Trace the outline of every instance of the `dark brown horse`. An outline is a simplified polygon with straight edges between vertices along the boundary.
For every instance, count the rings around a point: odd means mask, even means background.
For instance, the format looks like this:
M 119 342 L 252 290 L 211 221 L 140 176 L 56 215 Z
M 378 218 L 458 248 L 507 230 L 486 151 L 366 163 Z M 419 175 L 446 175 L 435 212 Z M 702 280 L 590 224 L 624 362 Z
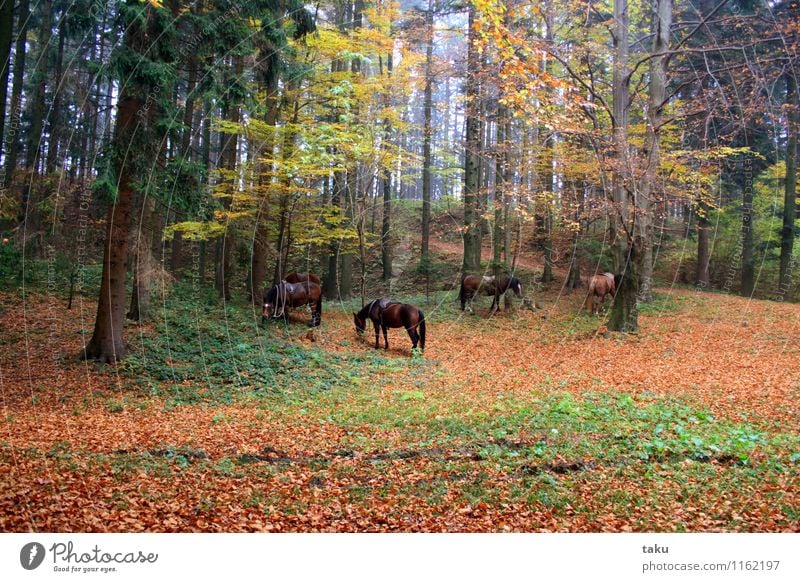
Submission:
M 383 333 L 386 350 L 389 346 L 387 332 L 388 328 L 405 328 L 412 342 L 412 349 L 419 347 L 421 351 L 424 351 L 426 335 L 426 326 L 424 313 L 414 305 L 392 302 L 387 299 L 376 299 L 369 303 L 357 313 L 353 313 L 355 327 L 359 336 L 365 332 L 367 317 L 371 320 L 375 333 L 375 348 L 379 349 L 379 328 Z
M 604 305 L 605 297 L 609 295 L 614 298 L 620 277 L 609 272 L 594 275 L 589 279 L 588 288 L 588 295 L 587 299 L 589 312 L 593 314 L 599 314 Z
M 322 295 L 321 287 L 316 283 L 308 281 L 294 284 L 282 281 L 263 292 L 262 322 L 269 318 L 282 318 L 288 322 L 287 309 L 307 305 L 311 305 L 311 326 L 315 327 L 321 325 Z
M 493 311 L 496 306 L 499 310 L 500 299 L 510 288 L 517 297 L 522 297 L 522 286 L 520 281 L 515 277 L 503 273 L 500 277 L 490 276 L 467 275 L 462 278 L 459 296 L 461 304 L 461 310 L 464 311 L 467 305 L 472 313 L 472 301 L 478 293 L 488 296 L 493 296 L 493 301 L 491 307 Z
M 293 272 L 286 276 L 284 280 L 289 283 L 299 283 L 309 281 L 321 286 L 321 280 L 319 276 L 310 272 L 306 273 L 301 273 Z

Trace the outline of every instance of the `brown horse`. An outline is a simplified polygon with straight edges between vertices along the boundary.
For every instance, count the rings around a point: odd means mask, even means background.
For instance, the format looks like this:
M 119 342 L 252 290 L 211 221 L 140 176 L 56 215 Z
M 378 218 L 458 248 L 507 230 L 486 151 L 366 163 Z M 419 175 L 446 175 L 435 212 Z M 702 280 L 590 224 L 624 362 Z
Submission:
M 269 318 L 282 318 L 288 322 L 287 308 L 306 305 L 311 305 L 311 327 L 320 326 L 322 307 L 322 294 L 321 287 L 316 283 L 308 281 L 294 284 L 285 281 L 281 282 L 264 291 L 263 299 L 262 322 Z
M 289 283 L 299 283 L 309 281 L 321 286 L 321 280 L 319 276 L 310 272 L 304 273 L 293 272 L 286 276 L 284 280 Z
M 587 299 L 589 312 L 593 314 L 599 314 L 603 307 L 606 295 L 611 295 L 612 298 L 615 297 L 619 277 L 612 273 L 606 272 L 602 274 L 594 275 L 589 279 L 588 288 L 588 295 Z
M 426 326 L 424 314 L 420 309 L 413 305 L 393 302 L 387 299 L 376 299 L 369 303 L 357 313 L 353 313 L 355 327 L 359 336 L 365 332 L 367 317 L 371 320 L 375 333 L 375 348 L 379 349 L 379 328 L 383 332 L 385 347 L 388 351 L 389 344 L 387 332 L 388 328 L 405 328 L 412 342 L 412 349 L 419 347 L 420 351 L 424 351 L 426 335 Z
M 500 297 L 504 295 L 510 288 L 518 298 L 522 296 L 522 286 L 520 281 L 515 277 L 502 273 L 499 277 L 491 276 L 465 275 L 462 279 L 459 295 L 459 299 L 461 303 L 461 310 L 464 311 L 467 305 L 472 313 L 472 302 L 475 296 L 480 293 L 487 296 L 493 296 L 493 300 L 491 308 L 493 310 L 500 305 Z

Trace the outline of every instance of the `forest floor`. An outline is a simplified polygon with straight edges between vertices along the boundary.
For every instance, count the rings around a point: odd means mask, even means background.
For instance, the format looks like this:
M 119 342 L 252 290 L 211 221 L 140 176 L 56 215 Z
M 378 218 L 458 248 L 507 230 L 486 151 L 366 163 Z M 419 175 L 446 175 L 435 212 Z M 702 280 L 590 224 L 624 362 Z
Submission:
M 355 336 L 350 313 L 357 304 L 326 304 L 320 330 L 309 333 L 307 313 L 298 309 L 291 324 L 261 324 L 259 314 L 243 304 L 222 306 L 215 299 L 177 287 L 151 325 L 129 328 L 130 355 L 119 366 L 98 368 L 77 359 L 83 337 L 91 332 L 95 305 L 85 300 L 73 312 L 65 312 L 63 298 L 43 293 L 1 293 L 0 530 L 11 531 L 800 531 L 800 306 L 683 290 L 659 289 L 655 301 L 643 308 L 638 335 L 607 334 L 602 319 L 581 312 L 582 294 L 561 295 L 556 285 L 535 295 L 543 310 L 517 308 L 489 317 L 489 298 L 477 299 L 475 315 L 458 311 L 455 291 L 434 293 L 430 305 L 420 296 L 403 298 L 422 305 L 429 322 L 424 356 L 410 354 L 410 342 L 402 330 L 390 331 L 390 350 L 374 350 L 371 328 L 364 337 Z

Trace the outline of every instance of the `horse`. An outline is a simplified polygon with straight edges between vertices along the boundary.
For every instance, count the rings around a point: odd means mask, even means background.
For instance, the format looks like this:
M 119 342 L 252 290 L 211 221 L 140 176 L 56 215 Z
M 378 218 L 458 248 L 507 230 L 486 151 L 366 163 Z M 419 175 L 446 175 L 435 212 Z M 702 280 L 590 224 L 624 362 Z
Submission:
M 293 272 L 286 276 L 284 280 L 289 283 L 299 283 L 309 281 L 321 286 L 321 280 L 319 276 L 310 272 L 306 273 L 301 273 Z
M 621 276 L 606 271 L 605 273 L 594 275 L 589 279 L 587 300 L 589 312 L 593 314 L 599 314 L 603 307 L 606 295 L 611 295 L 612 299 L 615 296 Z M 595 300 L 599 297 L 599 301 Z
M 492 295 L 494 296 L 491 309 L 500 308 L 499 300 L 510 288 L 517 297 L 522 297 L 522 286 L 520 280 L 513 276 L 502 273 L 499 277 L 491 276 L 465 275 L 462 279 L 460 288 L 459 297 L 461 305 L 461 310 L 464 311 L 467 304 L 472 313 L 472 302 L 475 296 L 480 293 L 487 296 Z
M 263 298 L 262 323 L 271 317 L 276 319 L 282 317 L 284 321 L 288 321 L 287 309 L 291 307 L 297 307 L 305 305 L 311 305 L 311 327 L 320 326 L 322 309 L 322 294 L 321 287 L 316 283 L 309 281 L 293 284 L 283 280 L 281 282 L 264 291 Z
M 389 348 L 387 332 L 388 328 L 405 328 L 412 342 L 412 349 L 419 347 L 421 351 L 424 351 L 426 336 L 426 328 L 425 317 L 422 311 L 415 306 L 408 304 L 393 302 L 387 299 L 376 299 L 369 303 L 357 313 L 353 313 L 354 322 L 357 334 L 362 335 L 365 331 L 367 317 L 371 320 L 375 333 L 375 348 L 379 350 L 379 330 L 382 330 L 385 344 L 385 350 Z

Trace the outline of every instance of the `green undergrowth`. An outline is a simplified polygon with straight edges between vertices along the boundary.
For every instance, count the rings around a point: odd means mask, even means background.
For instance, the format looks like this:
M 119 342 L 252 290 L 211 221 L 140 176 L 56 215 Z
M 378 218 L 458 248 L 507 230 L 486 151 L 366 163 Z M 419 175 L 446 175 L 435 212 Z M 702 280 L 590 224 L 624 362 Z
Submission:
M 309 330 L 305 324 L 294 322 L 287 325 L 272 321 L 262 324 L 260 316 L 249 306 L 228 303 L 225 307 L 208 293 L 190 293 L 187 288 L 178 287 L 159 314 L 154 331 L 142 331 L 130 344 L 131 352 L 118 368 L 129 380 L 128 385 L 148 396 L 165 396 L 169 405 L 194 404 L 204 402 L 232 402 L 241 398 L 269 394 L 312 394 L 338 388 L 347 388 L 359 385 L 368 375 L 381 368 L 397 366 L 380 353 L 369 351 L 353 354 L 337 354 L 298 340 Z
M 433 447 L 452 452 L 466 448 L 513 471 L 526 464 L 538 467 L 566 460 L 577 464 L 611 465 L 695 462 L 701 463 L 716 462 L 731 466 L 749 467 L 754 461 L 772 463 L 779 472 L 800 464 L 800 436 L 793 431 L 767 431 L 749 423 L 721 419 L 685 400 L 644 394 L 637 396 L 588 391 L 578 396 L 546 386 L 532 387 L 529 399 L 497 392 L 493 404 L 477 408 L 468 395 L 460 397 L 457 389 L 443 392 L 432 388 L 435 384 L 449 382 L 443 372 L 437 372 L 425 381 L 412 369 L 405 371 L 403 388 L 376 394 L 376 384 L 344 392 L 338 391 L 318 395 L 313 402 L 304 401 L 281 409 L 281 414 L 291 415 L 301 413 L 311 420 L 334 422 L 350 434 L 354 449 L 398 446 L 374 438 L 373 434 L 399 434 L 404 447 L 414 451 Z

